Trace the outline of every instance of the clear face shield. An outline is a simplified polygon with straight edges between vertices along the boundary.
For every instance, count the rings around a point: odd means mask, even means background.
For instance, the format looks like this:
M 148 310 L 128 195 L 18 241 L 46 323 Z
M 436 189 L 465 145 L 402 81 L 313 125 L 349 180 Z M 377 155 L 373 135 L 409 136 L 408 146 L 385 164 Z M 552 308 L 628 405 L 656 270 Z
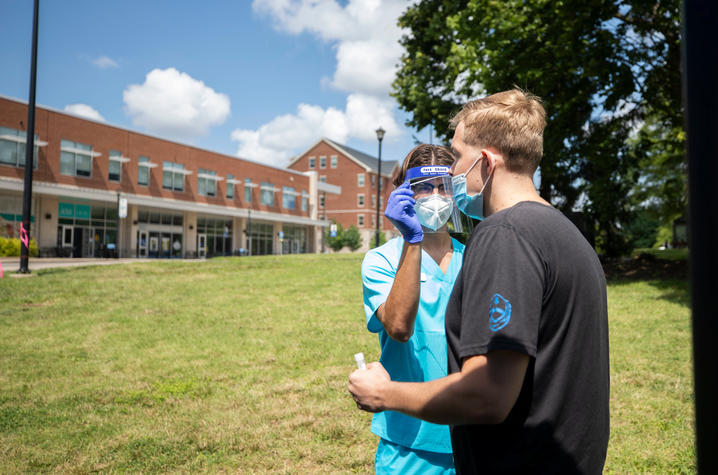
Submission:
M 454 203 L 453 195 L 452 182 L 448 166 L 420 166 L 407 170 L 406 177 L 414 194 L 416 215 L 425 233 L 442 232 L 459 233 L 463 231 L 460 214 Z

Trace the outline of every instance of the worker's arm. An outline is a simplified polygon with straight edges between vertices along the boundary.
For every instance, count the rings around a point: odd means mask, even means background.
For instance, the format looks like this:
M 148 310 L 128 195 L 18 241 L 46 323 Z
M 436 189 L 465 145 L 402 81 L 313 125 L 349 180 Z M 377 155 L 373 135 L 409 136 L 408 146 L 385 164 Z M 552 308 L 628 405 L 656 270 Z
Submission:
M 402 250 L 400 261 L 392 287 L 385 303 L 377 309 L 376 316 L 383 326 L 388 335 L 393 339 L 400 342 L 406 342 L 412 336 L 418 308 L 420 293 L 421 243 L 410 244 L 405 241 Z
M 421 383 L 393 382 L 380 363 L 371 363 L 366 370 L 354 371 L 350 376 L 349 389 L 359 408 L 371 412 L 393 410 L 434 423 L 458 425 L 467 424 L 497 424 L 504 421 L 515 404 L 521 390 L 530 357 L 521 353 L 500 350 L 464 359 L 461 371 L 440 379 Z

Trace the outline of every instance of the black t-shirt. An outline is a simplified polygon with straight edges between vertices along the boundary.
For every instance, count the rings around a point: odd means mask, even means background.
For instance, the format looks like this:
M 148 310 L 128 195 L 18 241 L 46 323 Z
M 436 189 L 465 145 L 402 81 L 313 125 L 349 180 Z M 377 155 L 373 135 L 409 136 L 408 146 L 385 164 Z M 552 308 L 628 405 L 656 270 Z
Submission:
M 530 361 L 519 397 L 506 420 L 499 425 L 461 425 L 450 428 L 457 473 L 600 473 L 604 465 L 609 435 L 609 374 L 606 281 L 601 265 L 594 251 L 575 226 L 557 209 L 534 202 L 522 202 L 486 218 L 473 231 L 464 254 L 464 263 L 446 310 L 446 328 L 450 373 L 459 372 L 464 358 L 497 350 L 510 350 L 529 355 Z

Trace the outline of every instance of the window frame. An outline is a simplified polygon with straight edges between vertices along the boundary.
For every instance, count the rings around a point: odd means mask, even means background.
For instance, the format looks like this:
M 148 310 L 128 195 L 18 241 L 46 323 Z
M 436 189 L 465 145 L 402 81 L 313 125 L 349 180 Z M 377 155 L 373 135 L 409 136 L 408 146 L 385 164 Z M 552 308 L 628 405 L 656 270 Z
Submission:
M 362 209 L 365 205 L 365 195 L 362 193 L 358 193 L 357 196 L 357 207 L 362 207 Z
M 330 158 L 330 168 L 335 169 L 339 168 L 338 167 L 338 156 L 336 155 L 331 155 Z
M 308 168 L 311 169 L 315 169 L 316 167 L 316 157 L 312 156 L 309 156 L 308 159 Z
M 80 142 L 76 142 L 64 139 L 61 139 L 60 160 L 60 173 L 61 175 L 78 177 L 92 179 L 93 158 L 102 155 L 94 151 L 92 145 L 85 144 Z M 88 174 L 78 174 L 78 156 L 89 164 L 89 169 Z M 67 173 L 63 172 L 63 157 L 67 157 L 69 155 L 72 161 L 73 173 Z M 64 146 L 73 150 L 62 149 Z
M 233 174 L 227 174 L 225 184 L 226 184 L 225 197 L 228 199 L 234 199 L 234 193 L 235 189 L 234 176 Z
M 327 157 L 325 156 L 319 156 L 319 168 L 322 169 L 326 169 L 327 159 L 326 161 Z
M 8 139 L 4 138 L 0 138 L 0 141 L 9 144 L 8 149 L 13 148 L 15 149 L 11 153 L 11 157 L 14 153 L 15 159 L 14 163 L 4 161 L 0 161 L 0 165 L 10 166 L 18 168 L 24 168 L 25 166 L 27 139 L 27 133 L 24 131 L 8 127 L 4 127 L 0 126 L 0 136 L 5 135 L 18 137 L 17 140 Z M 39 137 L 36 133 L 34 138 L 35 142 L 33 156 L 33 170 L 36 170 L 38 166 L 39 141 Z M 25 142 L 20 141 L 24 138 Z M 43 142 L 43 146 L 47 144 Z
M 184 165 L 176 162 L 163 161 L 163 170 L 162 188 L 166 190 L 177 192 L 185 192 L 185 170 Z M 169 187 L 165 185 L 165 174 L 170 174 L 172 183 Z M 178 188 L 175 186 L 177 182 L 177 175 L 181 176 L 180 182 L 181 180 L 182 187 Z
M 200 175 L 208 175 L 212 176 L 217 177 L 217 173 L 212 170 L 199 168 L 197 174 L 198 181 L 197 184 L 198 186 L 197 191 L 198 195 L 202 196 L 211 197 L 217 197 L 217 180 L 215 179 L 205 177 Z M 211 189 L 211 194 L 210 191 L 210 187 Z

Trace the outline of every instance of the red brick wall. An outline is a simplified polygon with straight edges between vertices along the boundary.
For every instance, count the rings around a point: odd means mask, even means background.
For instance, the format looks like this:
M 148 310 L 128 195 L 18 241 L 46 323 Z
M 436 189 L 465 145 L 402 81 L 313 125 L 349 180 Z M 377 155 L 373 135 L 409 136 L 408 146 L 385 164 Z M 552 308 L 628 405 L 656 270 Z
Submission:
M 226 198 L 227 174 L 233 174 L 236 180 L 252 179 L 253 183 L 269 182 L 280 190 L 284 186 L 293 187 L 296 192 L 309 191 L 309 178 L 294 173 L 168 141 L 107 125 L 85 120 L 50 110 L 36 108 L 36 132 L 40 140 L 48 142 L 48 146 L 39 148 L 38 166 L 33 175 L 34 180 L 128 193 L 225 206 L 231 206 L 308 217 L 311 210 L 301 211 L 301 196 L 297 196 L 294 211 L 282 208 L 282 192 L 275 193 L 275 206 L 259 205 L 259 187 L 253 188 L 253 196 L 251 204 L 244 202 L 244 188 L 242 184 L 235 185 L 234 199 Z M 60 175 L 60 156 L 61 140 L 68 140 L 89 145 L 102 156 L 93 158 L 91 178 Z M 27 121 L 27 105 L 0 97 L 0 125 L 24 131 Z M 178 162 L 193 173 L 185 177 L 184 192 L 162 189 L 162 161 Z M 225 180 L 217 182 L 216 197 L 201 196 L 197 192 L 199 167 L 214 171 Z M 109 150 L 118 150 L 132 161 L 122 164 L 122 175 L 120 183 L 109 181 Z M 150 177 L 149 186 L 138 185 L 138 156 L 147 156 L 157 167 L 149 169 Z M 0 165 L 0 175 L 23 179 L 25 169 Z
M 345 228 L 353 225 L 358 227 L 358 214 L 364 214 L 364 225 L 360 229 L 374 229 L 372 222 L 372 216 L 376 216 L 376 206 L 372 207 L 372 196 L 376 196 L 376 185 L 372 186 L 371 181 L 371 173 L 365 170 L 364 166 L 351 159 L 326 142 L 322 141 L 301 155 L 289 168 L 299 171 L 316 171 L 319 177 L 326 176 L 327 183 L 340 186 L 342 190 L 340 195 L 326 193 L 326 213 L 327 219 L 334 219 Z M 382 182 L 382 206 L 380 212 L 381 230 L 390 230 L 394 227 L 384 216 L 384 207 L 389 194 L 394 188 L 389 178 L 384 178 Z M 358 173 L 364 173 L 365 177 L 364 186 L 358 187 Z M 357 196 L 360 192 L 364 194 L 364 206 L 360 207 L 357 203 Z M 331 168 L 331 155 L 338 155 L 337 168 Z M 309 156 L 315 157 L 315 169 L 309 169 Z M 326 168 L 320 169 L 320 156 L 326 156 Z M 320 207 L 319 218 L 323 215 Z M 387 173 L 389 169 L 382 172 Z M 341 210 L 345 212 L 336 212 Z

